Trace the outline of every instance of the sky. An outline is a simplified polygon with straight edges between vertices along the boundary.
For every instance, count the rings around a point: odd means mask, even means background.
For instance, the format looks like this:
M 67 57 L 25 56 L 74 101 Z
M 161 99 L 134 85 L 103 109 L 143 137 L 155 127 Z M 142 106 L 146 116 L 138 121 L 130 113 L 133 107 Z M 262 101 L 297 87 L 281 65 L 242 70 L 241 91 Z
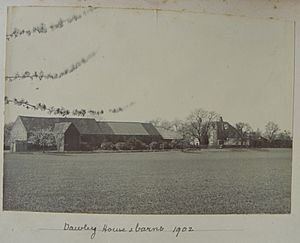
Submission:
M 6 83 L 6 95 L 10 98 L 24 98 L 34 104 L 42 102 L 50 106 L 63 106 L 70 109 L 81 108 L 103 110 L 136 103 L 123 111 L 115 114 L 105 112 L 102 119 L 121 121 L 148 121 L 159 117 L 167 120 L 184 119 L 194 110 L 200 108 L 221 114 L 223 119 L 232 123 L 247 122 L 254 128 L 263 130 L 267 121 L 274 121 L 283 130 L 292 130 L 294 53 L 294 26 L 292 22 L 275 20 L 170 11 L 116 9 L 103 9 L 99 8 L 73 23 L 66 24 L 63 28 L 43 34 L 24 36 L 7 41 L 6 58 L 6 76 L 27 71 L 59 72 L 96 50 L 96 56 L 72 73 L 56 80 L 17 80 Z M 82 12 L 83 8 L 61 7 L 14 7 L 9 10 L 8 15 L 7 34 L 15 28 L 31 28 L 43 22 L 49 25 L 63 19 Z M 10 104 L 5 107 L 5 122 L 14 121 L 18 115 L 49 116 L 48 113 L 29 110 Z

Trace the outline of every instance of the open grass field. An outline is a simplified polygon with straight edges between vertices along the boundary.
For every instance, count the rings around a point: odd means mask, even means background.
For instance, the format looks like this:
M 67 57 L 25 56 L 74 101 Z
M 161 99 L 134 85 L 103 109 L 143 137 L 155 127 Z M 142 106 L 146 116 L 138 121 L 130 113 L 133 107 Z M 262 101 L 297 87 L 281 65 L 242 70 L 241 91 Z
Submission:
M 163 152 L 111 153 L 62 154 L 48 153 L 5 153 L 4 170 L 4 210 L 60 212 L 106 213 L 113 214 L 199 214 L 289 213 L 291 208 L 291 174 L 292 170 L 291 149 L 271 149 L 273 150 L 207 151 L 203 151 L 196 153 L 185 153 L 177 151 Z

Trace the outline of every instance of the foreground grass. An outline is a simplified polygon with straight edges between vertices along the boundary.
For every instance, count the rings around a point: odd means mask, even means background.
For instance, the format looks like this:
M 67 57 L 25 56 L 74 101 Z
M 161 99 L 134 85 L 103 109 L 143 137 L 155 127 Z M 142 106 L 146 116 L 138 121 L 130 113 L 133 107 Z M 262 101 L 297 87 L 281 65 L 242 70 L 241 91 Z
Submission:
M 255 150 L 223 152 L 184 153 L 180 152 L 128 153 L 54 154 L 34 153 L 18 154 L 6 153 L 4 164 L 4 210 L 16 210 L 54 212 L 114 213 L 143 214 L 210 214 L 273 213 L 290 213 L 291 179 L 291 150 L 285 149 L 273 150 Z

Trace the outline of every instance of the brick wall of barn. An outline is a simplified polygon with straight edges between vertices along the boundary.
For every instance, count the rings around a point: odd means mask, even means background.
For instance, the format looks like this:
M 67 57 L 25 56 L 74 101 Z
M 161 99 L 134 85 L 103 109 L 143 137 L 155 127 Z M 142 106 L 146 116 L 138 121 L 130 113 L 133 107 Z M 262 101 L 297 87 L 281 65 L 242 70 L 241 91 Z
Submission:
M 81 134 L 80 137 L 80 150 L 93 150 L 99 148 L 103 140 L 104 140 L 103 135 L 91 134 Z
M 80 134 L 76 127 L 72 124 L 71 125 L 67 130 L 64 135 L 64 150 L 67 151 L 76 151 L 80 150 Z

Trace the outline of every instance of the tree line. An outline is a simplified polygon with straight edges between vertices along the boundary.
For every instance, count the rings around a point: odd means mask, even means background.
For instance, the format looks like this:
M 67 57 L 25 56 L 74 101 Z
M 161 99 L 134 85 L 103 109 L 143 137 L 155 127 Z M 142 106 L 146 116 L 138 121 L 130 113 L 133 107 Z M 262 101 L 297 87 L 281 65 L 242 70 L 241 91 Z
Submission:
M 171 121 L 164 119 L 158 118 L 148 121 L 157 127 L 163 128 L 167 130 L 174 131 L 180 133 L 187 142 L 191 143 L 195 142 L 201 145 L 207 145 L 209 138 L 209 130 L 213 127 L 215 122 L 222 120 L 221 115 L 213 111 L 208 111 L 200 108 L 195 110 L 191 112 L 185 120 L 175 119 Z M 265 126 L 264 132 L 259 129 L 253 129 L 248 122 L 241 121 L 234 124 L 233 127 L 237 132 L 242 145 L 246 144 L 246 140 L 253 140 L 253 141 L 261 139 L 262 140 L 269 144 L 269 146 L 275 145 L 276 141 L 285 141 L 291 144 L 292 139 L 292 135 L 290 131 L 280 129 L 278 124 L 272 121 L 267 122 Z M 226 140 L 226 133 L 222 139 Z
M 197 109 L 192 111 L 185 120 L 175 119 L 172 122 L 165 119 L 158 118 L 148 121 L 156 127 L 158 127 L 181 134 L 182 138 L 182 144 L 188 145 L 191 144 L 207 145 L 209 141 L 209 133 L 211 128 L 214 128 L 215 122 L 222 121 L 222 117 L 217 113 L 213 111 L 209 111 L 202 109 Z M 237 132 L 242 145 L 246 145 L 246 141 L 249 140 L 255 141 L 262 140 L 266 142 L 265 146 L 273 146 L 277 147 L 291 145 L 292 139 L 291 132 L 279 129 L 279 125 L 272 121 L 269 121 L 265 126 L 264 132 L 258 129 L 254 130 L 248 122 L 238 122 L 233 125 L 234 128 Z M 43 147 L 53 143 L 53 132 L 48 129 L 44 129 L 35 132 L 31 135 L 30 142 L 39 145 Z M 13 125 L 13 123 L 9 123 L 4 125 L 4 137 L 5 145 L 9 145 L 9 135 Z M 226 134 L 218 138 L 227 140 Z M 119 147 L 126 146 L 123 144 L 118 144 Z M 170 147 L 174 147 L 175 145 L 171 143 Z M 165 148 L 170 145 L 164 144 Z M 151 145 L 155 148 L 156 144 Z M 134 105 L 132 103 L 127 106 Z M 107 145 L 111 147 L 111 144 Z M 258 146 L 254 144 L 253 146 Z

